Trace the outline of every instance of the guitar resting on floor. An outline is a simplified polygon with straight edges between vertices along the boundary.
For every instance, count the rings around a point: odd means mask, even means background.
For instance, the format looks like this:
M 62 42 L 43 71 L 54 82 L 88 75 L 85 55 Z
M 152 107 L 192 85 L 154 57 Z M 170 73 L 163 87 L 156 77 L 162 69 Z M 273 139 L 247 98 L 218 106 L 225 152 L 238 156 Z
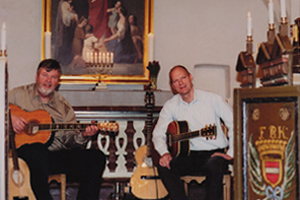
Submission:
M 147 89 L 145 97 L 145 101 L 147 110 L 147 121 L 146 125 L 147 129 L 147 140 L 146 145 L 142 146 L 136 150 L 135 154 L 135 158 L 137 165 L 137 167 L 130 180 L 130 184 L 132 188 L 132 192 L 137 198 L 150 200 L 151 199 L 161 199 L 167 196 L 168 193 L 158 175 L 157 168 L 153 165 L 151 153 L 151 133 L 153 117 L 154 95 L 151 89 Z

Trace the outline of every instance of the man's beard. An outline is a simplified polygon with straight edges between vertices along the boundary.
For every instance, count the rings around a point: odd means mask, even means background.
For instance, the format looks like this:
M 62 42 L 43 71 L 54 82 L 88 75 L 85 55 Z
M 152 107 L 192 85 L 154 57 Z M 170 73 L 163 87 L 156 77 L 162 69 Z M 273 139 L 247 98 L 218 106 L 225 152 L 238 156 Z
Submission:
M 46 89 L 42 86 L 41 85 L 38 89 L 38 90 L 42 95 L 47 96 L 51 94 L 54 90 L 54 88 L 52 87 L 48 89 Z

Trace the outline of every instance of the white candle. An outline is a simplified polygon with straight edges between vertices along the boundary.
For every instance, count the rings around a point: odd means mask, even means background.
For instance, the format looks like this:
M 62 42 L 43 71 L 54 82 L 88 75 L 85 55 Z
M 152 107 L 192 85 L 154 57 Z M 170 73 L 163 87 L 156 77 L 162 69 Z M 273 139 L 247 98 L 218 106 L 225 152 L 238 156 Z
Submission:
M 108 64 L 110 60 L 109 57 L 109 52 L 107 52 L 106 55 L 106 61 Z
M 102 54 L 103 58 L 102 56 L 103 59 L 102 60 L 104 64 L 106 62 L 105 57 L 106 59 L 105 54 L 105 53 Z
M 148 61 L 150 62 L 154 60 L 154 35 L 153 33 L 149 33 L 148 36 Z
M 110 63 L 114 63 L 113 59 L 114 57 L 113 51 L 112 53 L 111 51 L 110 58 L 111 59 Z
M 6 50 L 6 24 L 4 23 L 2 24 L 1 39 L 1 49 L 3 53 L 4 56 L 4 50 Z
M 101 54 L 103 53 L 99 52 L 98 57 L 99 64 L 100 63 L 102 63 L 101 55 L 102 56 Z
M 251 14 L 249 11 L 247 14 L 247 36 L 251 36 L 252 34 L 252 21 Z
M 51 33 L 50 31 L 46 31 L 45 34 L 45 58 L 47 59 L 51 58 Z
M 268 9 L 269 13 L 269 24 L 274 24 L 274 7 L 273 0 L 269 0 L 268 6 L 269 10 Z
M 281 18 L 286 18 L 286 9 L 285 0 L 281 0 L 280 3 L 281 1 Z

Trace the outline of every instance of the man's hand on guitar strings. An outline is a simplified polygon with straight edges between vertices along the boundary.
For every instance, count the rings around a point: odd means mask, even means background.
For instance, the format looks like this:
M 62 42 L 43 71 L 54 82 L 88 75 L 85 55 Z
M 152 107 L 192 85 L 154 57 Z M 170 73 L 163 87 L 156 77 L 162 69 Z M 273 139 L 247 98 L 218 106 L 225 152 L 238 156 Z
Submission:
M 11 115 L 11 120 L 14 132 L 17 133 L 19 133 L 23 131 L 27 125 L 28 124 L 26 120 L 23 118 L 19 116 L 12 114 Z
M 172 155 L 171 157 L 170 153 L 166 153 L 164 154 L 163 154 L 159 160 L 159 164 L 164 167 L 168 167 L 166 168 L 170 169 L 170 163 L 172 159 Z

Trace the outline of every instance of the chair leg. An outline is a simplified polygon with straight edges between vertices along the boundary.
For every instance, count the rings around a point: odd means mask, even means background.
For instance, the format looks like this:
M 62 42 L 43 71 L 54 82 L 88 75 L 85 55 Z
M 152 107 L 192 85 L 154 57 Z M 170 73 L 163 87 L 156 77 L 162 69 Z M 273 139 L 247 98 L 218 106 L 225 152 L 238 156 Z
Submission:
M 61 200 L 66 200 L 66 174 L 61 174 Z
M 223 180 L 224 185 L 223 190 L 223 196 L 224 194 L 223 199 L 226 200 L 231 200 L 231 179 L 230 175 L 224 175 Z
M 184 180 L 184 188 L 186 195 L 187 197 L 188 195 L 188 182 L 187 184 Z

